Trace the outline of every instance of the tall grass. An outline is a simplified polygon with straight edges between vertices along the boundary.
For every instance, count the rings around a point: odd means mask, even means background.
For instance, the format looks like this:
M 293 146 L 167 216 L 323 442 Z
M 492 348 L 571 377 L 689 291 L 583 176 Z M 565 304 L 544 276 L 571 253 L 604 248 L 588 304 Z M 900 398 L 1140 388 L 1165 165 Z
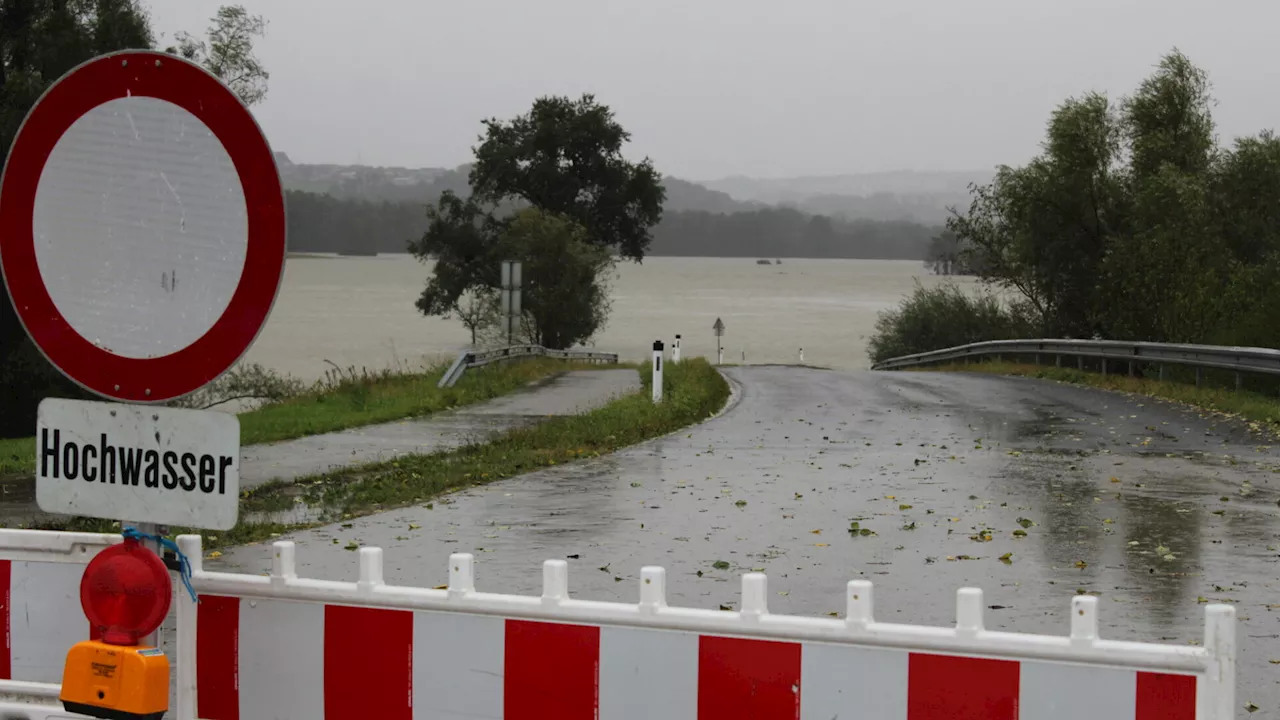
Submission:
M 424 501 L 442 492 L 490 482 L 526 472 L 597 456 L 674 431 L 708 417 L 723 407 L 730 393 L 727 382 L 705 359 L 697 358 L 665 366 L 663 403 L 652 403 L 649 366 L 640 367 L 644 388 L 585 414 L 552 418 L 536 425 L 508 432 L 490 441 L 445 452 L 398 458 L 394 461 L 345 470 L 299 480 L 296 487 L 278 485 L 251 492 L 242 505 L 242 514 L 277 508 L 279 496 L 297 494 L 302 487 L 302 500 L 325 511 L 324 518 L 353 517 Z M 234 537 L 242 538 L 279 531 L 275 525 L 264 525 L 262 530 L 242 529 Z
M 298 395 L 239 414 L 242 445 L 279 441 L 321 433 L 420 416 L 484 401 L 508 393 L 557 373 L 584 367 L 549 358 L 533 358 L 495 364 L 466 372 L 454 387 L 442 389 L 435 386 L 449 366 L 440 364 L 415 372 L 398 369 L 371 371 L 364 369 L 334 367 L 314 386 Z M 34 437 L 0 440 L 0 474 L 34 472 L 35 444 Z
M 1134 377 L 1114 372 L 1104 375 L 1100 373 L 1069 368 L 1010 362 L 984 362 L 965 365 L 951 365 L 921 368 L 925 371 L 950 371 L 981 372 L 1022 377 L 1037 378 L 1165 399 L 1202 409 L 1234 416 L 1265 425 L 1272 431 L 1280 431 L 1280 398 L 1248 389 L 1236 392 L 1233 382 L 1209 382 L 1208 373 L 1202 386 L 1176 380 L 1160 380 L 1139 375 Z

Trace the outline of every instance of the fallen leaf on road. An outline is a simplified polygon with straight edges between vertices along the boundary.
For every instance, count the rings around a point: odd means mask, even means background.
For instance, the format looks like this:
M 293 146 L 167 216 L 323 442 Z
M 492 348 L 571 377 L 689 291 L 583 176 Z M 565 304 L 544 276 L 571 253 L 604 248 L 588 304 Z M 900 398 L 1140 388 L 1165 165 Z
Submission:
M 719 570 L 726 570 L 730 568 L 730 563 L 722 560 L 718 560 L 713 563 L 712 568 Z
M 1011 551 L 1010 553 L 1006 553 L 1000 556 L 998 559 L 1005 564 L 1012 564 L 1012 555 Z
M 1034 521 L 1027 518 L 1020 517 L 1015 521 L 1023 528 L 1029 528 L 1035 525 Z
M 812 534 L 821 534 L 822 530 L 820 529 L 816 529 L 809 532 Z
M 899 510 L 902 511 L 912 509 L 913 506 L 909 504 L 902 504 L 900 505 L 899 506 Z
M 826 543 L 818 543 L 814 545 L 816 546 L 814 547 L 827 547 L 830 545 Z
M 421 525 L 414 523 L 409 523 L 408 528 L 410 530 L 416 530 L 421 528 Z
M 221 552 L 215 550 L 208 554 L 205 558 L 214 559 L 218 558 L 222 556 Z
M 1075 567 L 1082 569 L 1086 568 L 1089 565 L 1084 561 L 1083 560 L 1075 562 Z

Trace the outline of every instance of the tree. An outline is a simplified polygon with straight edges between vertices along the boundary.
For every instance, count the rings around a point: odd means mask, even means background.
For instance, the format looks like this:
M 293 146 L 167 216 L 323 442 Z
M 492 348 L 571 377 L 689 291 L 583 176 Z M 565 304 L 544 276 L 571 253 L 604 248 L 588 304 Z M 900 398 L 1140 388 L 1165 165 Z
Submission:
M 497 288 L 500 283 L 500 264 L 503 259 L 499 243 L 507 223 L 496 218 L 477 203 L 474 198 L 462 199 L 451 191 L 445 191 L 437 204 L 427 206 L 428 227 L 423 236 L 409 244 L 410 253 L 423 262 L 434 261 L 433 270 L 426 287 L 414 305 L 425 315 L 447 317 L 464 314 L 463 304 L 465 296 Z
M 569 218 L 535 208 L 528 208 L 516 214 L 502 238 L 501 245 L 504 256 L 523 258 L 522 297 L 526 328 L 531 341 L 548 348 L 563 349 L 587 342 L 607 320 L 610 309 L 607 285 L 602 279 L 615 262 L 608 250 L 589 241 L 585 229 Z
M 1273 319 L 1280 303 L 1280 141 L 1270 132 L 1238 140 L 1227 150 L 1216 146 L 1209 78 L 1177 49 L 1166 55 L 1133 94 L 1116 104 L 1096 92 L 1066 101 L 1052 115 L 1042 153 L 1022 168 L 1001 168 L 991 184 L 973 188 L 970 208 L 948 220 L 948 228 L 975 254 L 983 280 L 1017 291 L 1033 309 L 1040 334 L 1074 337 L 1098 335 L 1116 339 L 1280 345 Z
M 472 333 L 473 345 L 479 332 L 497 320 L 495 309 L 502 260 L 520 259 L 523 264 L 522 299 L 527 339 L 549 348 L 566 348 L 588 340 L 607 320 L 609 309 L 606 285 L 599 276 L 613 264 L 608 250 L 587 241 L 584 228 L 567 218 L 529 207 L 505 219 L 497 219 L 471 198 L 464 200 L 447 191 L 437 206 L 428 206 L 429 228 L 419 240 L 410 244 L 410 252 L 425 262 L 434 261 L 433 273 L 415 306 L 425 315 L 460 318 Z
M 254 52 L 253 39 L 265 36 L 266 23 L 262 16 L 252 15 L 241 5 L 231 5 L 218 8 L 207 31 L 207 40 L 198 39 L 185 32 L 175 34 L 176 46 L 171 46 L 165 50 L 202 65 L 222 81 L 247 105 L 251 106 L 262 101 L 266 96 L 269 74 Z
M 529 112 L 508 121 L 485 119 L 485 133 L 475 151 L 476 162 L 468 175 L 474 196 L 479 202 L 498 203 L 519 200 L 547 212 L 563 215 L 585 228 L 590 243 L 617 250 L 624 257 L 641 261 L 651 241 L 650 228 L 661 219 L 665 191 L 650 160 L 633 163 L 622 157 L 621 148 L 631 137 L 614 118 L 612 111 L 587 93 L 575 102 L 566 97 L 537 98 Z

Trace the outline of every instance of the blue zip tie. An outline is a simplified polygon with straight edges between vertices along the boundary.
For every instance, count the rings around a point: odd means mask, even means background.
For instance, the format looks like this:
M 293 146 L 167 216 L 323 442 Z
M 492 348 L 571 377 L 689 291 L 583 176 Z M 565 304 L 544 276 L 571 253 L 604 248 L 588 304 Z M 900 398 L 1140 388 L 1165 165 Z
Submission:
M 162 548 L 174 551 L 179 561 L 180 569 L 179 575 L 193 602 L 199 602 L 197 595 L 191 583 L 192 570 L 188 557 L 183 553 L 175 542 L 160 536 L 143 533 L 132 526 L 125 526 L 122 532 L 124 538 L 138 541 L 145 540 L 151 540 L 159 543 Z

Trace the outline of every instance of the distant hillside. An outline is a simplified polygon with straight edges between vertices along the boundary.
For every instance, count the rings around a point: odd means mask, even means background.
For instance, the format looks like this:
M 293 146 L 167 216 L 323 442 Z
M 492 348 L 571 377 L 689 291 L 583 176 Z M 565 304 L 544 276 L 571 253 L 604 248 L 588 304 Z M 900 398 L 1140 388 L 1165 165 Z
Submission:
M 956 172 L 925 172 L 902 171 L 894 172 L 765 179 L 737 176 L 701 183 L 706 187 L 724 192 L 740 201 L 793 207 L 804 212 L 830 215 L 851 220 L 910 221 L 932 224 L 942 223 L 948 215 L 947 207 L 966 208 L 970 200 L 968 185 L 989 183 L 995 173 L 988 171 Z
M 469 166 L 465 165 L 453 169 L 439 168 L 423 168 L 417 169 L 386 167 L 293 164 L 284 153 L 277 153 L 277 161 L 286 189 L 327 194 L 340 199 L 401 202 L 435 203 L 446 189 L 464 196 L 470 192 L 467 177 Z M 666 210 L 671 211 L 693 210 L 720 213 L 751 211 L 764 206 L 760 203 L 742 202 L 725 193 L 669 176 L 662 181 L 667 190 Z
M 888 172 L 819 176 L 804 176 L 785 178 L 753 178 L 737 176 L 699 183 L 703 186 L 727 193 L 738 200 L 777 203 L 824 195 L 849 196 L 866 196 L 878 194 L 923 195 L 966 193 L 969 183 L 987 184 L 995 174 L 991 171 L 937 172 L 894 171 Z
M 936 196 L 879 194 L 867 196 L 817 195 L 771 203 L 734 198 L 727 192 L 669 176 L 662 179 L 667 192 L 663 219 L 655 229 L 651 254 L 679 256 L 881 258 L 923 259 L 942 217 Z M 468 165 L 455 168 L 404 168 L 296 164 L 280 153 L 276 159 L 288 194 L 291 251 L 404 253 L 408 241 L 424 232 L 427 223 L 423 205 L 436 202 L 446 189 L 463 196 L 469 194 Z M 836 182 L 831 187 L 854 187 Z

